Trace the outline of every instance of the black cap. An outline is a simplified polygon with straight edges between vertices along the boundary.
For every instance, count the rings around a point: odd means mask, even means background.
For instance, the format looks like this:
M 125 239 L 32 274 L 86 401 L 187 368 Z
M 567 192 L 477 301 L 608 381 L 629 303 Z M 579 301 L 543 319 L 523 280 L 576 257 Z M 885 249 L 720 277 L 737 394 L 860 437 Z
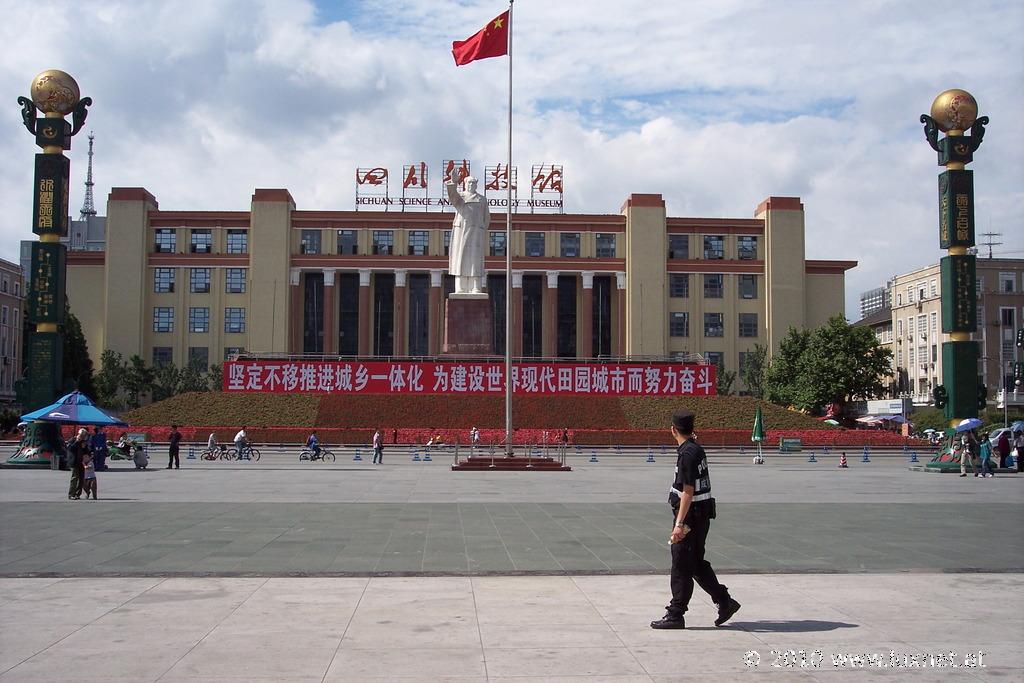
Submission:
M 674 413 L 672 417 L 672 424 L 680 434 L 688 435 L 693 433 L 695 418 L 695 412 L 688 410 L 679 410 Z

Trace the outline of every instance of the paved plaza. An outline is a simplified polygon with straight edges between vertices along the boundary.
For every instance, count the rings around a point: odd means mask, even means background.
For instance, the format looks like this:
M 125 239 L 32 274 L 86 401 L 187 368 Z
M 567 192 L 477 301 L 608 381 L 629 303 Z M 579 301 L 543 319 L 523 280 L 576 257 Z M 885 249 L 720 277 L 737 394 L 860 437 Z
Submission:
M 728 628 L 715 629 L 713 604 L 698 590 L 684 632 L 655 632 L 647 626 L 668 600 L 667 491 L 674 462 L 665 456 L 647 464 L 644 455 L 570 459 L 573 472 L 451 472 L 446 457 L 423 463 L 391 450 L 383 467 L 352 461 L 348 452 L 336 464 L 300 463 L 290 454 L 267 452 L 259 463 L 184 462 L 178 471 L 120 469 L 100 473 L 98 501 L 67 501 L 68 472 L 0 470 L 0 624 L 0 681 L 78 680 L 129 681 L 679 681 L 703 673 L 708 681 L 750 676 L 818 681 L 860 675 L 900 676 L 905 663 L 918 680 L 993 678 L 1018 681 L 1024 673 L 1019 637 L 1024 630 L 1024 476 L 980 479 L 912 472 L 902 455 L 873 455 L 870 464 L 851 454 L 849 470 L 838 470 L 835 454 L 807 464 L 807 455 L 772 455 L 762 468 L 735 454 L 714 454 L 710 464 L 719 510 L 709 541 L 709 557 L 743 607 Z

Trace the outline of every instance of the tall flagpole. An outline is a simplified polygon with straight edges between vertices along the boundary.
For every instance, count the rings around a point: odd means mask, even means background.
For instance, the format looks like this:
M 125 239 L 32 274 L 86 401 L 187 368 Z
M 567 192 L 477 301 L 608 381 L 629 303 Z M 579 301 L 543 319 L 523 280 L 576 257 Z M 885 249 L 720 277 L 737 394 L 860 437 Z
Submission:
M 512 324 L 512 215 L 512 103 L 512 62 L 513 0 L 509 0 L 508 35 L 508 141 L 506 173 L 507 177 L 506 255 L 505 348 L 505 432 L 506 456 L 511 456 L 513 452 L 512 433 L 512 397 L 513 393 L 512 372 L 512 340 L 511 336 Z

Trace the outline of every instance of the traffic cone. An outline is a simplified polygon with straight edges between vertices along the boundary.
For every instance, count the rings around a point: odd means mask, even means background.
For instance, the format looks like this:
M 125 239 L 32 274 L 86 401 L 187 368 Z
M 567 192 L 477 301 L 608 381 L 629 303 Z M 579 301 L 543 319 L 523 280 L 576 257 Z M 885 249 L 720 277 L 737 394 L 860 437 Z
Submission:
M 740 455 L 743 456 L 745 455 L 745 446 L 741 445 L 740 451 Z
M 592 453 L 591 457 L 588 462 L 592 463 L 596 463 L 598 462 L 598 458 L 595 450 L 592 449 Z
M 622 455 L 622 448 L 620 444 L 616 444 L 615 447 L 616 455 Z
M 416 462 L 420 462 L 421 460 L 418 450 L 414 450 L 413 453 L 412 461 Z
M 842 451 L 839 463 L 839 468 L 848 468 L 847 457 L 844 451 L 843 453 Z
M 193 446 L 190 446 L 188 452 L 187 459 L 191 460 L 195 460 L 196 459 L 195 450 Z
M 360 462 L 362 461 L 361 453 L 361 449 L 357 447 L 354 454 L 353 461 Z
M 909 462 L 912 463 L 918 463 L 919 461 L 918 456 L 916 450 L 911 452 L 911 456 Z
M 432 462 L 432 458 L 429 451 L 426 451 L 422 459 L 423 462 Z
M 649 448 L 646 462 L 649 463 L 654 463 L 656 462 L 654 457 L 653 450 Z
M 869 447 L 865 445 L 861 462 L 866 463 L 870 463 L 869 452 Z
M 809 463 L 816 463 L 818 462 L 815 457 L 814 452 L 812 451 L 807 461 Z

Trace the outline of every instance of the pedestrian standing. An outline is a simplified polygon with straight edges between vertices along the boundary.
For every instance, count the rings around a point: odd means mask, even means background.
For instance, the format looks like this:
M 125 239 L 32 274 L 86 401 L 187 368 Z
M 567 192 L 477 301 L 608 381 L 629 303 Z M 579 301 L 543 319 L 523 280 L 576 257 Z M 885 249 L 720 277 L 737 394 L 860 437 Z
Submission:
M 86 500 L 89 499 L 90 492 L 94 501 L 97 497 L 97 478 L 95 466 L 95 456 L 90 453 L 86 453 L 84 457 L 83 488 Z
M 68 499 L 79 500 L 83 489 L 84 479 L 85 456 L 88 452 L 88 433 L 85 428 L 81 428 L 73 439 L 67 445 L 67 450 L 71 475 L 68 495 Z
M 718 606 L 718 616 L 715 621 L 715 626 L 721 626 L 739 610 L 740 604 L 731 597 L 726 586 L 719 582 L 711 565 L 705 558 L 705 545 L 710 526 L 710 520 L 716 517 L 715 502 L 712 494 L 705 450 L 694 440 L 695 413 L 688 410 L 679 410 L 673 416 L 670 431 L 678 446 L 674 481 L 670 489 L 669 502 L 673 512 L 674 523 L 669 540 L 672 564 L 670 582 L 672 598 L 662 619 L 650 622 L 653 629 L 685 629 L 684 615 L 691 599 L 695 580 Z
M 378 427 L 375 431 L 372 438 L 373 456 L 373 464 L 383 464 L 383 441 L 381 431 Z
M 1019 430 L 1015 433 L 1014 444 L 1016 453 L 1015 454 L 1016 468 L 1018 473 L 1024 471 L 1024 431 Z
M 969 464 L 974 476 L 978 477 L 978 472 L 974 462 L 974 456 L 978 443 L 973 430 L 969 430 L 962 435 L 961 439 L 960 462 L 961 477 L 966 477 L 966 467 Z
M 96 471 L 103 471 L 107 469 L 106 460 L 108 453 L 108 448 L 107 437 L 101 426 L 96 426 L 90 441 L 91 449 L 94 463 Z
M 398 431 L 396 427 L 394 430 L 393 428 L 393 444 L 397 445 L 398 441 Z
M 992 449 L 991 443 L 987 434 L 983 434 L 980 442 L 979 453 L 980 464 L 983 478 L 990 477 L 994 477 L 994 475 L 991 463 Z
M 999 456 L 999 467 L 1002 468 L 1006 467 L 1006 463 L 1011 451 L 1010 435 L 1009 430 L 1004 430 L 1000 435 L 997 442 L 997 448 Z
M 179 456 L 179 449 L 182 436 L 178 430 L 176 425 L 172 425 L 169 440 L 169 459 L 167 469 L 172 469 L 172 464 L 175 470 L 180 467 Z

